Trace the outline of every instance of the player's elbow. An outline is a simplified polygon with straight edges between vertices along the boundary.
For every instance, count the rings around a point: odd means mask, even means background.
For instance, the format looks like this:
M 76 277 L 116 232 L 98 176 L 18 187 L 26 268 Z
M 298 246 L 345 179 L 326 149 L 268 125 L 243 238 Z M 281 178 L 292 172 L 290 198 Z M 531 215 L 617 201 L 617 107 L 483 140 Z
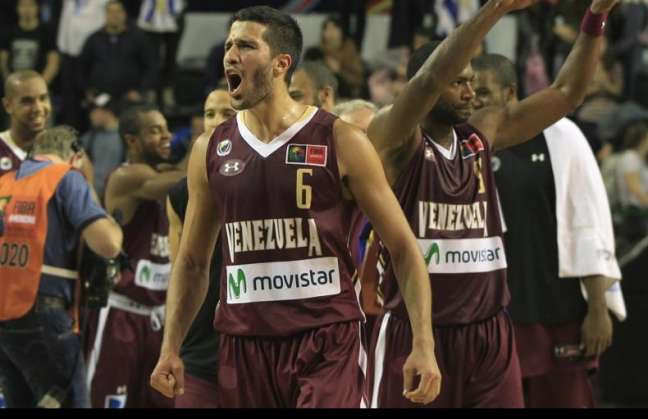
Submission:
M 561 93 L 564 99 L 564 106 L 566 110 L 566 114 L 571 114 L 577 110 L 583 103 L 585 99 L 587 91 L 587 85 L 579 83 L 575 85 L 570 85 L 566 84 L 562 85 L 556 82 L 552 87 Z

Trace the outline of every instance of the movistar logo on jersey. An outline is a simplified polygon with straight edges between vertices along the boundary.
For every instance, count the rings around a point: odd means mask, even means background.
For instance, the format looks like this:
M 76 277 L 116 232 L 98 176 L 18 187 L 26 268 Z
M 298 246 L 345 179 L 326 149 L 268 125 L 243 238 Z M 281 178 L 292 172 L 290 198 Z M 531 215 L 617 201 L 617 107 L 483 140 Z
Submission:
M 424 256 L 426 263 L 426 265 L 429 265 L 433 257 L 437 257 L 435 259 L 435 264 L 439 265 L 440 252 L 438 244 L 434 241 L 428 248 Z
M 341 290 L 341 284 L 337 257 L 322 257 L 302 260 L 226 266 L 226 274 L 228 291 L 227 298 L 227 304 L 240 304 L 270 301 L 280 301 L 306 299 L 339 294 Z
M 170 263 L 162 264 L 157 264 L 147 260 L 143 259 L 138 261 L 137 268 L 135 272 L 135 285 L 154 291 L 165 291 L 168 287 L 170 272 Z
M 489 237 L 484 238 L 445 239 L 427 240 L 418 238 L 418 242 L 428 267 L 428 272 L 432 274 L 437 273 L 453 274 L 489 272 L 507 268 L 507 263 L 503 243 L 501 237 Z
M 247 293 L 247 280 L 244 272 L 241 268 L 237 270 L 236 279 L 232 274 L 228 274 L 228 291 L 229 299 L 239 299 L 241 295 L 241 290 L 243 290 L 243 293 Z

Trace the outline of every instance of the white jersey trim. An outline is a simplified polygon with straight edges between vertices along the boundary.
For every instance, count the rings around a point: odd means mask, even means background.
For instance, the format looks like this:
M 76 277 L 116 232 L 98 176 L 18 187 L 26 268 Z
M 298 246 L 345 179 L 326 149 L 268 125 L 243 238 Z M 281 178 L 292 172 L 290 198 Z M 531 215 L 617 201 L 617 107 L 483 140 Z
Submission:
M 310 106 L 306 112 L 306 116 L 296 122 L 279 135 L 267 143 L 260 140 L 248 129 L 243 120 L 243 113 L 239 112 L 236 117 L 239 131 L 242 137 L 251 148 L 264 158 L 266 158 L 286 144 L 304 127 L 310 122 L 317 112 L 318 108 Z
M 18 146 L 15 143 L 12 139 L 11 135 L 9 130 L 0 133 L 0 138 L 12 151 L 19 160 L 25 160 L 27 156 L 27 152 L 22 149 Z
M 453 141 L 450 149 L 449 150 L 442 146 L 429 136 L 428 137 L 440 153 L 448 160 L 453 160 L 455 157 L 457 148 L 458 138 L 456 132 L 453 127 L 452 134 L 453 132 Z
M 391 314 L 389 311 L 386 311 L 383 317 L 380 325 L 379 334 L 375 349 L 374 360 L 374 374 L 371 395 L 372 393 L 370 408 L 379 408 L 379 392 L 380 392 L 385 360 L 387 332 L 387 328 Z

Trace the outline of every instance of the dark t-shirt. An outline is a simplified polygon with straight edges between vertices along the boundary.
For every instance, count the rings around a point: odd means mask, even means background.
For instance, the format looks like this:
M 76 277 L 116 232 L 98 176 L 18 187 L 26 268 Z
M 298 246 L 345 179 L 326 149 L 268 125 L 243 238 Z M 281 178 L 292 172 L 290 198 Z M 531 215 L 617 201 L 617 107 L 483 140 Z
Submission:
M 181 348 L 181 354 L 187 374 L 198 376 L 205 379 L 216 379 L 218 356 L 218 334 L 213 325 L 214 315 L 219 296 L 219 277 L 221 265 L 220 239 L 212 257 L 210 272 L 210 280 L 206 298 L 189 330 Z M 169 199 L 174 210 L 182 222 L 184 222 L 188 201 L 188 191 L 187 180 L 185 177 L 169 191 Z
M 580 281 L 572 278 L 559 278 L 556 208 L 556 194 L 552 166 L 545 138 L 542 134 L 530 141 L 498 152 L 493 158 L 493 167 L 501 200 L 502 207 L 508 230 L 505 236 L 506 249 L 508 264 L 508 281 L 512 297 L 509 309 L 515 323 L 531 324 L 535 323 L 560 324 L 582 320 L 587 308 L 580 291 Z
M 9 57 L 8 66 L 11 72 L 22 70 L 34 70 L 38 72 L 42 72 L 46 65 L 47 54 L 52 51 L 56 50 L 54 35 L 47 26 L 41 24 L 32 30 L 26 31 L 17 26 L 10 29 L 2 38 L 0 45 L 0 49 L 5 50 L 9 52 Z

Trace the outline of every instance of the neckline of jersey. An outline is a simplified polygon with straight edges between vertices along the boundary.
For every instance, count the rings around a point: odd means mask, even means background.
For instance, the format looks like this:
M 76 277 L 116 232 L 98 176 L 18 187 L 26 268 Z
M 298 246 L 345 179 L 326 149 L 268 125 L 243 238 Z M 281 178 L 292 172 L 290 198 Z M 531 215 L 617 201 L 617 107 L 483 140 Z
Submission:
M 0 139 L 9 147 L 19 160 L 25 160 L 27 156 L 27 152 L 22 149 L 13 141 L 10 129 L 1 133 L 0 134 Z
M 456 154 L 458 139 L 458 137 L 455 129 L 453 127 L 452 131 L 453 135 L 453 141 L 450 149 L 449 150 L 444 147 L 440 144 L 435 141 L 431 136 L 424 132 L 423 134 L 437 149 L 442 155 L 445 159 L 450 160 L 454 160 Z
M 292 139 L 302 128 L 308 124 L 317 113 L 318 108 L 311 106 L 310 105 L 307 111 L 307 116 L 301 118 L 290 126 L 283 132 L 269 142 L 266 143 L 257 138 L 248 128 L 243 121 L 242 113 L 237 113 L 236 117 L 239 132 L 241 136 L 252 149 L 264 158 L 266 158 L 272 154 Z

